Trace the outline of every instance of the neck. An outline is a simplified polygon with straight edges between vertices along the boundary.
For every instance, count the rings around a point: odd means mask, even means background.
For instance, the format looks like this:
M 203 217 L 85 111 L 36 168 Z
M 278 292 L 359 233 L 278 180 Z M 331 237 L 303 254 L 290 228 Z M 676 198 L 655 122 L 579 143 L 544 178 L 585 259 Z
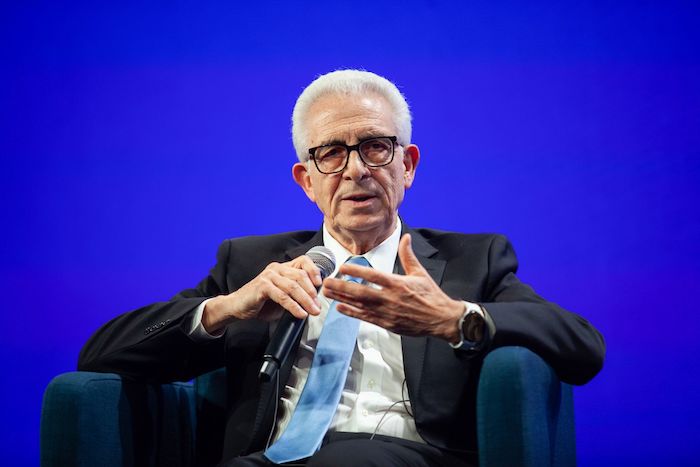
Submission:
M 343 229 L 339 229 L 327 222 L 326 227 L 331 235 L 346 249 L 353 255 L 361 255 L 366 253 L 379 245 L 393 233 L 396 227 L 396 217 L 388 228 L 376 230 L 360 231 L 354 231 Z

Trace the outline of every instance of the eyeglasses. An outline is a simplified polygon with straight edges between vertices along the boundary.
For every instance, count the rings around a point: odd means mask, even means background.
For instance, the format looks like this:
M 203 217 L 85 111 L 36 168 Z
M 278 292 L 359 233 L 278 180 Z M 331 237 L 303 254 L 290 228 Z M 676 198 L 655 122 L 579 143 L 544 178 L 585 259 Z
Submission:
M 326 174 L 330 174 L 342 172 L 348 164 L 349 156 L 352 151 L 357 151 L 362 162 L 369 167 L 379 167 L 387 165 L 392 162 L 394 154 L 394 145 L 397 141 L 397 136 L 389 136 L 385 137 L 374 137 L 362 140 L 357 144 L 352 146 L 341 143 L 335 143 L 314 147 L 309 149 L 310 158 L 313 160 L 319 172 Z

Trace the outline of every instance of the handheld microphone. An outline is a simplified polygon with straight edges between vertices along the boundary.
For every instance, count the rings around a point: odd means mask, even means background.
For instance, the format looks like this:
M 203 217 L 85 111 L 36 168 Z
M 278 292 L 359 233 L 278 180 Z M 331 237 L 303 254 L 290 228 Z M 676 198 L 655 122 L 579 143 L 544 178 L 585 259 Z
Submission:
M 279 322 L 274 334 L 265 351 L 262 364 L 259 373 L 259 378 L 263 381 L 270 381 L 285 361 L 303 329 L 306 320 L 294 317 L 291 313 L 285 312 Z M 315 246 L 305 254 L 310 257 L 315 265 L 319 268 L 322 280 L 329 276 L 335 270 L 335 258 L 332 252 L 328 248 L 321 246 Z

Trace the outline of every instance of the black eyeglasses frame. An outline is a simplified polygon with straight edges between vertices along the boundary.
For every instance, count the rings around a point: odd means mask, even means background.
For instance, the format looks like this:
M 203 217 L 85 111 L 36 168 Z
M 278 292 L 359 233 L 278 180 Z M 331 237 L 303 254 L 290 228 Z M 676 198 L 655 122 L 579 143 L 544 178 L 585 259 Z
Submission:
M 342 172 L 347 167 L 351 152 L 356 151 L 362 162 L 368 167 L 375 168 L 389 165 L 393 160 L 395 152 L 394 147 L 397 143 L 397 136 L 374 136 L 360 140 L 356 145 L 349 145 L 342 143 L 332 143 L 309 148 L 310 159 L 314 161 L 314 164 L 321 174 L 333 174 Z M 392 143 L 391 156 L 386 163 L 377 165 L 369 164 L 364 158 L 359 149 L 362 144 L 376 139 L 389 139 Z M 333 146 L 344 146 L 347 152 L 344 164 L 337 170 L 330 172 L 323 171 L 319 166 L 314 154 L 318 149 Z

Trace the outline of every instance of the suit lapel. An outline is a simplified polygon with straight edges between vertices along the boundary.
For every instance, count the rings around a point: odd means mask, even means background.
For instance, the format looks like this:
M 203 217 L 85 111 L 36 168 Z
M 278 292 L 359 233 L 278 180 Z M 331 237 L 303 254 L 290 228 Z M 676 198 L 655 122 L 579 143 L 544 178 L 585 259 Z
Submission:
M 412 247 L 418 259 L 434 281 L 439 285 L 442 281 L 445 267 L 445 261 L 437 258 L 432 258 L 439 252 L 436 248 L 429 244 L 427 240 L 419 233 L 405 226 L 402 230 L 402 235 L 410 232 L 412 240 Z M 400 274 L 406 274 L 397 255 L 395 270 Z
M 285 251 L 286 259 L 288 261 L 304 254 L 310 249 L 315 246 L 323 245 L 323 232 L 320 228 L 314 235 L 311 239 L 304 243 L 290 248 Z
M 426 355 L 427 337 L 421 337 L 401 336 L 405 375 L 410 399 L 416 401 L 419 397 L 420 387 Z M 445 261 L 434 257 L 438 252 L 424 237 L 404 224 L 402 234 L 411 233 L 412 247 L 416 256 L 436 284 L 441 285 L 446 263 Z M 406 274 L 397 255 L 395 270 L 398 274 Z

